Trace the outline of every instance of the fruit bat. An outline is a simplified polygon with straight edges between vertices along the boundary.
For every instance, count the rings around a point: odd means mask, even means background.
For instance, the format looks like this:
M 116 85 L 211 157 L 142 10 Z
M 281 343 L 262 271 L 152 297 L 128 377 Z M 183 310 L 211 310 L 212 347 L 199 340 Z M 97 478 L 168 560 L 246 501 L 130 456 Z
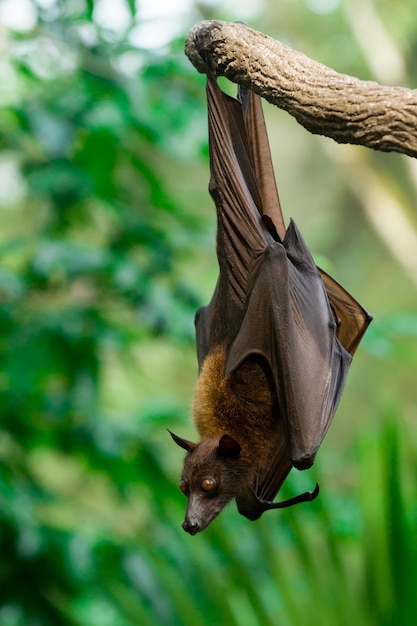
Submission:
M 188 501 L 183 529 L 193 535 L 205 529 L 230 500 L 235 499 L 240 513 L 251 520 L 258 519 L 264 511 L 314 499 L 319 487 L 283 502 L 272 502 L 292 467 L 302 470 L 311 466 L 339 403 L 352 357 L 372 317 L 342 286 L 316 266 L 302 235 L 293 221 L 285 228 L 276 186 L 260 96 L 240 87 L 238 101 L 222 92 L 212 71 L 207 69 L 210 168 L 211 174 L 209 189 L 217 209 L 217 251 L 219 276 L 211 302 L 195 313 L 199 374 L 193 399 L 193 418 L 201 440 L 196 444 L 170 433 L 175 442 L 187 451 L 180 486 Z

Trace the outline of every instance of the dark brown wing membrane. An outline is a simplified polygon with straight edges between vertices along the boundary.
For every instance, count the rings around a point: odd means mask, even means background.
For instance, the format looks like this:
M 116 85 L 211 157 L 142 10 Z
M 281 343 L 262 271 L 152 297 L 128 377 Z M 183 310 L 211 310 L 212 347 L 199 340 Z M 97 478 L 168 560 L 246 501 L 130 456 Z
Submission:
M 328 274 L 319 268 L 320 273 L 337 323 L 337 336 L 340 342 L 343 346 L 352 356 L 359 344 L 367 328 L 372 320 L 372 316 L 336 281 Z
M 259 188 L 251 159 L 251 151 L 241 104 L 221 91 L 213 74 L 208 71 L 207 78 L 207 88 L 210 164 L 211 176 L 209 189 L 217 208 L 217 254 L 220 271 L 219 279 L 212 300 L 208 306 L 200 308 L 196 316 L 197 349 L 200 368 L 209 351 L 219 344 L 228 346 L 238 330 L 245 308 L 248 276 L 253 257 L 260 254 L 273 239 L 262 219 L 263 206 Z
M 262 213 L 271 219 L 280 238 L 284 238 L 286 230 L 280 204 L 279 197 L 272 162 L 268 138 L 262 107 L 262 99 L 253 92 L 241 87 L 239 89 L 239 98 L 242 103 L 242 108 L 246 126 L 251 160 L 256 179 L 258 184 L 262 201 Z

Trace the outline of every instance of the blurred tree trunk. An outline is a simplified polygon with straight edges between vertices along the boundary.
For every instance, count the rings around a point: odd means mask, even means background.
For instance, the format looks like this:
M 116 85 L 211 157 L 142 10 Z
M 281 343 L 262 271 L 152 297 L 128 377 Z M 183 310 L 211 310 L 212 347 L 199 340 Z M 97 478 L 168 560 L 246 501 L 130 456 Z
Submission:
M 237 83 L 252 89 L 270 102 L 287 111 L 310 132 L 327 136 L 340 143 L 358 144 L 386 152 L 394 151 L 417 157 L 417 91 L 401 87 L 384 87 L 373 81 L 363 81 L 347 75 L 340 74 L 269 37 L 242 24 L 212 20 L 198 22 L 188 35 L 185 48 L 186 54 L 199 71 L 204 72 L 206 67 L 203 59 L 209 57 L 218 75 L 222 75 Z

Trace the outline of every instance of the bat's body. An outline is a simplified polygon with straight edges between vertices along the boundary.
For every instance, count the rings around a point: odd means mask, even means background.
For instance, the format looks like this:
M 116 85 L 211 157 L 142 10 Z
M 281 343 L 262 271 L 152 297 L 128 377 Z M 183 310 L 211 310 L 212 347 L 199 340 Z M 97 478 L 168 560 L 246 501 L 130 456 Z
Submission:
M 196 314 L 197 347 L 200 370 L 194 396 L 193 417 L 201 439 L 197 445 L 173 435 L 174 441 L 187 450 L 180 489 L 189 497 L 184 529 L 193 534 L 204 529 L 231 499 L 235 498 L 240 512 L 250 519 L 256 519 L 266 510 L 310 499 L 317 495 L 317 490 L 279 504 L 272 502 L 292 467 L 303 469 L 310 467 L 333 417 L 342 392 L 352 356 L 372 317 L 332 278 L 317 268 L 301 235 L 294 223 L 285 228 L 276 187 L 260 99 L 253 93 L 241 89 L 239 102 L 221 92 L 213 75 L 208 71 L 207 80 L 211 175 L 210 190 L 216 205 L 218 218 L 217 251 L 220 273 L 212 301 Z

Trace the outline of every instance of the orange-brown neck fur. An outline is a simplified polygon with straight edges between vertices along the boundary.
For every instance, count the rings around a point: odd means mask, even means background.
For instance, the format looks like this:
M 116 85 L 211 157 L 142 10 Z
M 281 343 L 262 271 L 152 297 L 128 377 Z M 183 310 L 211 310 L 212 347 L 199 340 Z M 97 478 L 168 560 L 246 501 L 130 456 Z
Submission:
M 276 432 L 276 402 L 272 384 L 261 364 L 255 360 L 247 360 L 231 375 L 225 377 L 225 353 L 220 349 L 207 356 L 196 384 L 193 403 L 193 420 L 202 439 L 215 438 L 219 439 L 226 432 L 239 442 L 242 447 L 242 460 L 254 467 L 264 466 L 271 452 Z

